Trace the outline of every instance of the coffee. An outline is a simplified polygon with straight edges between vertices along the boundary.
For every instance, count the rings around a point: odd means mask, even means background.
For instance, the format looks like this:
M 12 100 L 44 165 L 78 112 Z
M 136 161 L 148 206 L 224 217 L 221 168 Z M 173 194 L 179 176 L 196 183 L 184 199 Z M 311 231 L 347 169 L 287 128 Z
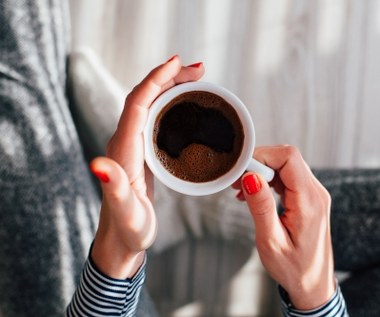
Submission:
M 235 164 L 240 155 L 244 140 L 243 126 L 235 110 L 229 103 L 219 96 L 209 92 L 201 91 L 191 91 L 179 95 L 166 105 L 157 116 L 154 126 L 153 139 L 156 156 L 164 167 L 172 174 L 181 179 L 192 182 L 206 182 L 214 180 L 228 172 Z

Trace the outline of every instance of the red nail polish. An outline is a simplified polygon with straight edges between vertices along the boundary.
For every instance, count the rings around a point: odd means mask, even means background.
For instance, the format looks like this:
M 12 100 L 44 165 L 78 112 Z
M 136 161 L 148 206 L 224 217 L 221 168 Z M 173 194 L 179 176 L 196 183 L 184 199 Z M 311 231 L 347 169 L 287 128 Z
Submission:
M 198 68 L 204 63 L 200 62 L 197 62 L 199 63 L 195 63 L 187 66 L 187 67 Z
M 247 194 L 251 195 L 256 193 L 259 192 L 262 187 L 260 180 L 257 175 L 253 174 L 249 174 L 243 178 L 243 185 L 245 190 Z
M 169 59 L 168 59 L 166 63 L 170 62 L 175 59 L 178 55 L 176 55 L 178 54 L 174 55 Z
M 101 181 L 105 183 L 108 183 L 110 180 L 108 175 L 107 174 L 103 172 L 97 171 L 92 170 L 92 173 Z

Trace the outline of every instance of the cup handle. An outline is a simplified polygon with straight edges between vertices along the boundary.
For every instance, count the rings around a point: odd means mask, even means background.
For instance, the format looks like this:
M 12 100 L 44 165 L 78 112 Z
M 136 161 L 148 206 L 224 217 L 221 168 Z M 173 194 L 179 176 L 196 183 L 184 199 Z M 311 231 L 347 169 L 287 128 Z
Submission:
M 252 158 L 249 163 L 247 169 L 249 171 L 257 172 L 258 173 L 268 182 L 269 182 L 273 179 L 274 175 L 274 170 L 265 165 L 258 161 Z

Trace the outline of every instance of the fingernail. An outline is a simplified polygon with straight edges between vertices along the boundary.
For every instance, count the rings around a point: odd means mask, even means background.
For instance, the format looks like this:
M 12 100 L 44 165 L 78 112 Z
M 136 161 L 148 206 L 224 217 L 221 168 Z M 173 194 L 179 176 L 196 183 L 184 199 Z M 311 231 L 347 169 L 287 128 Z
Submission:
M 176 55 L 174 55 L 169 59 L 168 59 L 166 63 L 170 62 L 175 59 L 178 55 L 177 53 Z
M 201 66 L 202 66 L 203 63 L 201 62 L 197 62 L 199 63 L 195 63 L 187 66 L 187 67 L 198 68 Z
M 245 190 L 248 195 L 251 195 L 256 193 L 259 192 L 262 187 L 260 180 L 257 175 L 253 174 L 249 174 L 243 178 L 243 185 Z
M 92 170 L 92 172 L 101 182 L 108 183 L 110 181 L 109 177 L 106 173 L 98 171 Z

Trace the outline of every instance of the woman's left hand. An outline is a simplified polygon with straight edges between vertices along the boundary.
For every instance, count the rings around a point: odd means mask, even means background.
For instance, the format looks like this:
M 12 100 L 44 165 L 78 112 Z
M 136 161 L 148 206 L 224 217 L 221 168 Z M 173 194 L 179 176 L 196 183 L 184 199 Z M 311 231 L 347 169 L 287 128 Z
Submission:
M 179 56 L 174 56 L 170 60 L 154 69 L 146 77 L 126 98 L 124 109 L 116 131 L 107 145 L 107 157 L 99 157 L 92 161 L 91 170 L 101 181 L 103 196 L 99 225 L 94 242 L 91 256 L 98 268 L 107 275 L 114 278 L 125 278 L 133 276 L 143 262 L 144 252 L 155 240 L 157 228 L 157 222 L 151 199 L 153 194 L 151 172 L 145 169 L 144 158 L 143 131 L 148 115 L 149 108 L 152 103 L 161 93 L 179 83 L 198 80 L 205 72 L 202 63 L 195 64 L 190 66 L 182 66 Z

